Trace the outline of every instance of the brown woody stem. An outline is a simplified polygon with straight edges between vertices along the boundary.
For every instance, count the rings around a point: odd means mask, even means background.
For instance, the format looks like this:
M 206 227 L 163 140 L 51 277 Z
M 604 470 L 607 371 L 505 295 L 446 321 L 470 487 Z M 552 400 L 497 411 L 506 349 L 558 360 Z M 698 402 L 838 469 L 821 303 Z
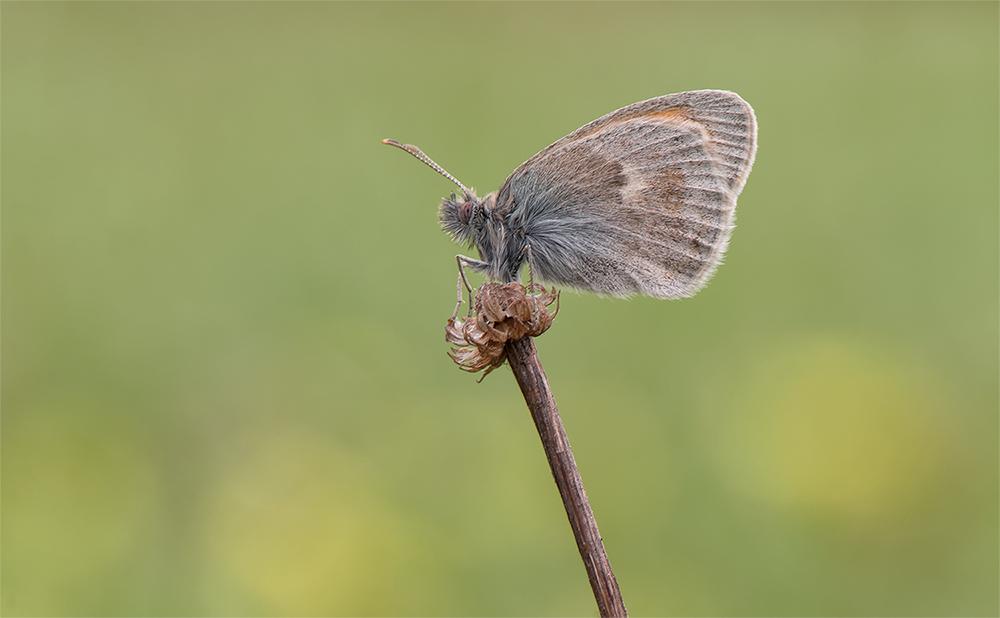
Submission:
M 506 343 L 506 356 L 536 425 L 553 475 L 562 499 L 602 617 L 626 617 L 627 613 L 618 584 L 609 563 L 605 549 L 554 400 L 531 337 L 526 336 Z

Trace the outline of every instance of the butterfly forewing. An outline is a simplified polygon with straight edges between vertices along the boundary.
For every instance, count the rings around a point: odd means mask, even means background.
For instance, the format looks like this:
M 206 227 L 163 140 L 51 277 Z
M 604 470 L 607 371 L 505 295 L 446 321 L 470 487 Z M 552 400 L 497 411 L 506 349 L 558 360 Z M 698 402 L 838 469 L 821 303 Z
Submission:
M 708 150 L 719 166 L 721 174 L 736 194 L 740 193 L 752 166 L 755 155 L 757 126 L 753 110 L 742 98 L 732 92 L 713 90 L 702 90 L 665 95 L 630 105 L 610 113 L 582 127 L 535 156 L 540 156 L 563 143 L 580 139 L 614 124 L 638 118 L 666 122 L 693 121 L 702 126 L 708 134 Z
M 735 94 L 716 91 L 703 91 L 662 97 L 632 105 L 594 121 L 553 144 L 515 170 L 497 193 L 497 214 L 507 220 L 513 232 L 525 235 L 532 249 L 532 265 L 540 279 L 604 294 L 623 296 L 639 293 L 662 298 L 688 297 L 702 287 L 722 258 L 733 224 L 736 199 L 753 162 L 756 130 L 752 110 Z

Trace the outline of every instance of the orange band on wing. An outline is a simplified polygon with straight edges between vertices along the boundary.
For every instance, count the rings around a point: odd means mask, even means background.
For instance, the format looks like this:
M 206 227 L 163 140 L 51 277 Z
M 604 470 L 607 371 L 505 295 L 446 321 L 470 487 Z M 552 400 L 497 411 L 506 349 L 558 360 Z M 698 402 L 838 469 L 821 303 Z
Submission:
M 623 123 L 637 119 L 648 119 L 656 121 L 664 121 L 673 119 L 684 120 L 690 120 L 689 109 L 687 106 L 677 106 L 665 110 L 637 112 L 610 119 L 606 122 L 599 125 L 586 132 L 574 137 L 573 141 L 589 136 L 610 126 Z

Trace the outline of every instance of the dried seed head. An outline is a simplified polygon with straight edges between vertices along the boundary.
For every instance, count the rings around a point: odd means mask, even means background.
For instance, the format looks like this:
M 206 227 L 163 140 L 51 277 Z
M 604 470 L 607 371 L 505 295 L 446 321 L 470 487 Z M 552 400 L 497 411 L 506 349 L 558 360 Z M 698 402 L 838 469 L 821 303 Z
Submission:
M 518 283 L 502 284 L 489 281 L 480 287 L 475 295 L 475 316 L 466 320 L 449 319 L 446 328 L 446 341 L 460 347 L 452 348 L 449 355 L 464 371 L 475 372 L 484 370 L 483 378 L 506 361 L 505 345 L 507 341 L 519 339 L 525 336 L 539 336 L 551 326 L 553 319 L 558 312 L 558 293 L 554 288 L 550 291 L 537 284 L 532 287 L 530 296 L 526 287 Z M 550 314 L 548 306 L 556 302 L 556 310 Z

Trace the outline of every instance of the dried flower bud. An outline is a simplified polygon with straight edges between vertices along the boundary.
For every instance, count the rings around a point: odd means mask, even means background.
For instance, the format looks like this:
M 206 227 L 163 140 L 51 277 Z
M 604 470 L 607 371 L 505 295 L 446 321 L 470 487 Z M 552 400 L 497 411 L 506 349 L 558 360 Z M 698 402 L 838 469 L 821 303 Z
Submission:
M 475 295 L 474 309 L 476 314 L 465 321 L 450 317 L 446 327 L 446 341 L 460 347 L 452 348 L 449 355 L 464 371 L 475 372 L 484 370 L 483 378 L 506 361 L 505 345 L 507 341 L 519 339 L 525 336 L 539 336 L 549 328 L 558 310 L 558 293 L 554 288 L 550 291 L 539 285 L 533 285 L 530 296 L 526 287 L 518 283 L 502 284 L 488 281 L 480 287 Z M 550 313 L 547 307 L 556 301 L 556 310 Z

